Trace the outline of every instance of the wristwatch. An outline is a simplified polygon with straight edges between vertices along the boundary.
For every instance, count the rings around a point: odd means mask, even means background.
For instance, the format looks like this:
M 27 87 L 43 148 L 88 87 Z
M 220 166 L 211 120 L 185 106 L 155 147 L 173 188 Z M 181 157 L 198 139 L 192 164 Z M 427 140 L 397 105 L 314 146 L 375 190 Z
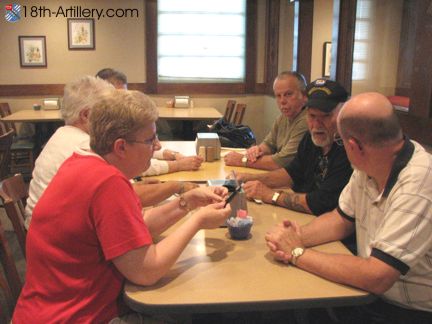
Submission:
M 243 155 L 242 159 L 241 160 L 243 166 L 246 167 L 247 165 L 248 159 L 246 155 Z
M 277 205 L 277 201 L 279 197 L 281 194 L 280 192 L 275 192 L 273 195 L 271 200 L 272 204 Z
M 188 211 L 189 213 L 191 210 L 188 205 L 188 203 L 184 197 L 182 193 L 179 197 L 179 205 L 181 209 L 184 209 Z
M 299 247 L 295 247 L 291 252 L 292 257 L 291 262 L 294 265 L 296 265 L 297 261 L 298 258 L 304 254 L 305 248 Z

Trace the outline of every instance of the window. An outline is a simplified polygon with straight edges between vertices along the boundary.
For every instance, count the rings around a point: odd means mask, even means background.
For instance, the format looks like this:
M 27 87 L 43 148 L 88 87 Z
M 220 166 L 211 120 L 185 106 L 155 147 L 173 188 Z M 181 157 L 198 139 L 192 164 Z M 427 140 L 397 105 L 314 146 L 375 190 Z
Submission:
M 367 73 L 370 42 L 371 24 L 371 20 L 372 4 L 370 0 L 362 0 L 357 2 L 357 13 L 355 29 L 353 58 L 352 77 L 352 81 L 359 81 L 367 79 Z
M 196 82 L 202 83 L 209 82 L 245 82 L 246 70 L 246 0 L 158 0 L 157 13 L 157 82 Z

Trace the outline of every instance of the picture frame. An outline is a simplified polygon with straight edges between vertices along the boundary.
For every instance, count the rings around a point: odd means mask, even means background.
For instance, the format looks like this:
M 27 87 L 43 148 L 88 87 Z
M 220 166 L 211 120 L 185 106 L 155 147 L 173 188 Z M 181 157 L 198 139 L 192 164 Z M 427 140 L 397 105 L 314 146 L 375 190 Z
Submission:
M 46 36 L 18 36 L 19 47 L 20 65 L 22 67 L 47 67 Z
M 94 19 L 83 19 L 67 18 L 68 34 L 68 46 L 69 50 L 95 50 L 95 36 Z
M 324 42 L 323 47 L 323 62 L 322 73 L 323 77 L 330 77 L 331 71 L 331 61 L 332 43 L 330 42 Z

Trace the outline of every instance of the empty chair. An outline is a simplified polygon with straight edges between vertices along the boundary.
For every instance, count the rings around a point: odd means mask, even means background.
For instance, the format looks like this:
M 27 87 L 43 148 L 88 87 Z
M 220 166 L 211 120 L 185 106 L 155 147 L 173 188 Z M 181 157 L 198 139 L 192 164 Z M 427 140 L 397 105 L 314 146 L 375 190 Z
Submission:
M 25 248 L 27 231 L 25 227 L 25 206 L 28 195 L 28 185 L 25 183 L 21 174 L 17 174 L 12 177 L 6 179 L 2 181 L 0 193 L 6 213 L 12 224 L 24 256 L 25 256 Z
M 235 125 L 239 125 L 241 124 L 245 113 L 246 105 L 247 104 L 238 103 L 240 104 L 237 104 L 232 122 Z
M 9 176 L 9 171 L 10 153 L 11 147 L 13 140 L 14 132 L 13 130 L 9 130 L 9 131 L 1 135 L 0 136 L 0 180 L 1 180 Z
M 28 139 L 21 139 L 17 137 L 16 125 L 12 122 L 2 121 L 2 130 L 7 132 L 11 130 L 15 132 L 14 140 L 11 147 L 10 162 L 10 170 L 12 173 L 21 172 L 25 172 L 31 175 L 34 165 L 34 155 L 35 143 Z M 0 113 L 1 117 L 5 117 L 11 114 L 11 111 L 8 103 L 0 103 Z

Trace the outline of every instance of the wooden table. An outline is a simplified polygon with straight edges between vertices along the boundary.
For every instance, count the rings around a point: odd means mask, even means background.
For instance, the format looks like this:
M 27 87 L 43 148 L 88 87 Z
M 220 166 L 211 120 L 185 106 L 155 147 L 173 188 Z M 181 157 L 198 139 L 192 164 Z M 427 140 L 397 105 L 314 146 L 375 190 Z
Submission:
M 199 231 L 191 241 L 174 266 L 157 284 L 147 287 L 126 283 L 124 291 L 124 296 L 127 303 L 131 308 L 139 312 L 154 313 L 194 313 L 267 310 L 337 306 L 345 306 L 370 302 L 375 298 L 366 292 L 329 281 L 295 267 L 274 261 L 265 244 L 264 235 L 268 229 L 285 219 L 295 220 L 300 224 L 305 224 L 315 217 L 266 204 L 259 205 L 253 202 L 248 202 L 249 215 L 255 219 L 250 238 L 243 241 L 236 241 L 231 239 L 226 228 Z M 203 164 L 200 171 L 180 172 L 157 177 L 162 180 L 204 181 L 211 178 L 224 179 L 227 173 L 233 167 L 225 167 L 222 160 Z M 317 250 L 333 253 L 351 254 L 339 241 L 316 247 Z M 193 142 L 163 142 L 164 147 L 173 148 L 186 154 L 193 153 Z M 264 171 L 242 168 L 235 169 L 250 172 L 262 172 Z
M 235 150 L 239 152 L 244 152 L 246 149 L 227 149 L 221 149 L 221 160 L 217 160 L 213 162 L 204 162 L 199 170 L 195 171 L 185 171 L 166 174 L 154 177 L 162 181 L 189 181 L 203 183 L 210 179 L 225 179 L 228 174 L 233 170 L 236 172 L 263 173 L 267 171 L 241 167 L 226 166 L 223 160 L 223 156 L 231 150 Z M 196 155 L 196 146 L 194 141 L 162 141 L 161 144 L 163 149 L 169 149 L 180 152 L 184 155 Z
M 21 110 L 16 112 L 15 112 L 8 116 L 1 118 L 2 120 L 12 122 L 31 122 L 36 123 L 53 122 L 62 121 L 61 115 L 59 110 L 41 110 L 37 111 L 33 110 Z
M 194 313 L 271 310 L 295 308 L 306 308 L 355 305 L 369 302 L 375 299 L 369 293 L 329 281 L 295 267 L 274 261 L 265 244 L 264 235 L 267 230 L 284 219 L 294 220 L 301 224 L 309 222 L 314 216 L 303 214 L 266 204 L 260 205 L 248 202 L 249 215 L 255 219 L 250 238 L 242 241 L 236 241 L 231 239 L 226 228 L 199 231 L 194 237 L 171 270 L 155 285 L 147 287 L 127 283 L 123 292 L 127 304 L 136 311 L 150 313 Z M 351 253 L 339 242 L 333 242 L 315 248 L 321 251 L 346 254 Z
M 159 113 L 159 118 L 163 119 L 188 120 L 208 120 L 206 119 L 215 120 L 223 116 L 219 111 L 212 107 L 181 108 L 172 108 L 158 107 Z M 5 121 L 16 122 L 44 122 L 63 121 L 59 110 L 41 110 L 37 111 L 33 110 L 20 110 L 0 119 Z

